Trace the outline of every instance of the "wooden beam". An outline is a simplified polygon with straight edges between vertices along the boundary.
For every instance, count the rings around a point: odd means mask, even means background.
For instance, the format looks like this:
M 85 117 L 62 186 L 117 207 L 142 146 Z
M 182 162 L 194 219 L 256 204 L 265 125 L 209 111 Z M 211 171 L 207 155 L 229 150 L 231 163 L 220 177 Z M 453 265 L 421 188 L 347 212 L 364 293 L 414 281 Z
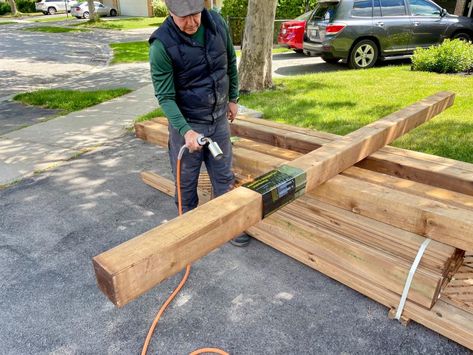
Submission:
M 413 233 L 392 226 L 370 218 L 365 217 L 323 202 L 310 194 L 306 194 L 297 200 L 274 213 L 270 218 L 287 212 L 296 218 L 302 213 L 304 216 L 303 220 L 311 225 L 321 226 L 338 234 L 347 236 L 354 240 L 400 257 L 406 260 L 414 260 L 420 246 L 425 238 Z M 432 240 L 419 265 L 434 272 L 445 272 L 449 269 L 448 264 L 455 252 L 455 248 Z M 152 172 L 143 172 L 141 175 L 143 182 L 164 193 L 174 197 L 174 183 Z M 203 203 L 207 202 L 209 197 L 203 199 Z M 257 226 L 264 222 L 260 222 Z
M 258 222 L 262 219 L 263 203 L 261 194 L 244 187 L 240 187 L 205 204 L 171 221 L 122 244 L 93 258 L 94 267 L 99 287 L 117 306 L 121 307 L 150 289 L 168 277 L 182 270 L 185 266 L 199 259 L 217 247 Z M 443 91 L 360 129 L 342 138 L 291 162 L 290 166 L 301 169 L 306 175 L 306 189 L 309 191 L 389 143 L 438 114 L 453 104 L 454 94 Z
M 473 195 L 473 164 L 414 151 L 386 146 L 356 164 L 357 167 L 421 183 L 464 194 Z M 235 141 L 234 146 L 248 148 L 248 142 L 253 142 L 250 149 L 289 160 L 295 159 L 294 152 L 307 153 L 319 148 L 324 144 L 329 143 L 339 138 L 337 135 L 289 125 L 268 120 L 239 116 L 238 120 L 234 121 L 230 126 L 233 134 L 239 137 L 240 141 Z M 167 143 L 167 128 L 151 123 L 156 122 L 165 126 L 169 123 L 166 118 L 158 117 L 149 122 L 135 124 L 135 128 L 137 137 L 164 147 Z M 285 153 L 291 151 L 290 155 L 272 154 L 278 152 L 277 148 L 282 148 Z M 258 143 L 266 143 L 266 145 L 258 148 Z
M 381 221 L 413 233 L 419 234 L 462 249 L 473 249 L 470 238 L 473 220 L 471 213 L 473 202 L 473 197 L 444 189 L 436 188 L 416 182 L 405 180 L 355 167 L 350 167 L 340 175 L 331 179 L 314 191 L 307 194 L 317 199 L 373 219 Z M 292 159 L 300 157 L 302 153 L 292 152 L 282 148 L 271 149 L 265 144 L 242 140 L 241 144 L 235 143 L 234 148 L 234 170 L 244 175 L 249 174 L 253 177 L 287 163 L 286 156 Z M 149 125 L 150 130 L 154 130 L 155 125 Z M 431 169 L 435 169 L 436 165 L 430 165 Z M 161 131 L 159 123 L 157 131 Z M 159 140 L 166 140 L 162 136 Z
M 286 206 L 251 228 L 250 235 L 254 228 L 265 231 L 273 238 L 290 241 L 297 239 L 297 246 L 312 253 L 313 257 L 324 257 L 357 272 L 365 278 L 382 285 L 391 291 L 401 294 L 406 278 L 419 246 L 425 238 L 409 234 L 403 231 L 389 226 L 319 202 L 308 196 L 304 196 Z M 432 251 L 437 251 L 443 249 L 443 245 L 437 243 L 429 248 L 423 258 L 422 263 L 418 269 L 409 293 L 409 299 L 427 308 L 431 308 L 437 299 L 445 275 L 441 271 L 448 271 L 448 263 L 455 252 L 454 248 L 448 247 L 449 253 L 443 257 L 443 263 L 437 263 L 433 265 L 426 265 L 432 255 Z M 142 173 L 143 181 L 165 193 L 169 193 L 169 181 L 155 174 L 149 173 Z M 389 245 L 390 229 L 396 230 L 395 240 L 396 246 Z M 408 247 L 407 258 L 403 251 L 403 242 L 416 244 L 417 248 Z M 382 243 L 376 245 L 376 229 L 380 232 Z M 321 213 L 313 213 L 314 202 L 316 207 Z M 414 238 L 420 241 L 411 242 Z
M 409 150 L 386 146 L 370 156 L 356 164 L 358 167 L 434 186 L 469 195 L 473 195 L 473 164 L 467 163 L 446 158 Z M 332 134 L 261 119 L 242 117 L 231 125 L 233 134 L 242 137 L 269 144 L 274 146 L 292 150 L 302 153 L 310 152 L 329 142 L 336 140 L 339 136 Z

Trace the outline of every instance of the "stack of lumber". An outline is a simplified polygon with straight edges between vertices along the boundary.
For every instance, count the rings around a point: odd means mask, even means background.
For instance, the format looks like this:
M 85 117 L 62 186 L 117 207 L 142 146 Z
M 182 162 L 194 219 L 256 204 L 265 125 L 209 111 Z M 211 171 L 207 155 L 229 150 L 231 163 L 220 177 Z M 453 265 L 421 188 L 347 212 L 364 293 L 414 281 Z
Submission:
M 464 258 L 462 265 L 454 275 L 449 283 L 442 293 L 442 300 L 453 305 L 461 308 L 473 314 L 473 252 L 467 252 Z
M 393 309 L 397 307 L 410 267 L 425 236 L 442 236 L 443 241 L 455 238 L 466 229 L 462 222 L 462 213 L 473 211 L 473 168 L 469 164 L 390 147 L 386 147 L 266 218 L 248 230 L 249 234 L 267 244 Z M 433 240 L 429 245 L 414 276 L 404 313 L 405 318 L 411 318 L 473 349 L 473 314 L 453 301 L 438 300 L 450 279 L 462 264 L 464 252 L 451 246 Z M 241 117 L 231 125 L 233 134 L 240 137 L 234 144 L 234 168 L 239 181 L 247 181 L 336 139 L 338 136 L 263 120 Z M 137 137 L 167 147 L 167 119 L 158 118 L 152 121 L 140 123 L 135 126 Z M 142 173 L 145 182 L 169 194 L 174 194 L 173 183 L 151 173 Z M 205 201 L 209 197 L 208 184 L 200 187 L 208 194 L 201 195 Z

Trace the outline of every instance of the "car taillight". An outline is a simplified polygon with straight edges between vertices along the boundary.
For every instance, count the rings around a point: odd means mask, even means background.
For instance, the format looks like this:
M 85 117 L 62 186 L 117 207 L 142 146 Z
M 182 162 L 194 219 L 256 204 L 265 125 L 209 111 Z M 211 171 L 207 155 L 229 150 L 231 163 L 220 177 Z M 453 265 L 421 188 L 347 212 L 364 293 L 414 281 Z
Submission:
M 294 25 L 296 26 L 291 26 L 286 29 L 290 30 L 294 30 L 303 28 L 303 26 L 299 25 Z
M 328 24 L 326 28 L 326 34 L 331 35 L 336 34 L 342 31 L 346 26 L 346 24 Z

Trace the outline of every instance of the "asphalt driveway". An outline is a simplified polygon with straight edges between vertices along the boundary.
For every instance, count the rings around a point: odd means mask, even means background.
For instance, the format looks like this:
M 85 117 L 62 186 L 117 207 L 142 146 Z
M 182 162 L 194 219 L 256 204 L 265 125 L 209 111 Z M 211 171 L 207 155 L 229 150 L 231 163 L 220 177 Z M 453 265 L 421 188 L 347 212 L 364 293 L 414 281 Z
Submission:
M 128 134 L 97 151 L 85 155 L 51 171 L 27 180 L 0 192 L 0 354 L 138 354 L 156 311 L 181 278 L 173 277 L 122 309 L 116 309 L 96 287 L 91 258 L 95 255 L 173 218 L 176 212 L 172 199 L 143 184 L 138 175 L 141 170 L 153 170 L 170 177 L 167 153 Z M 387 318 L 387 309 L 339 283 L 256 241 L 252 241 L 248 248 L 238 248 L 226 244 L 195 264 L 189 281 L 163 318 L 151 343 L 150 354 L 186 354 L 201 346 L 219 346 L 234 354 L 470 354 L 466 349 L 419 325 L 413 324 L 406 328 Z

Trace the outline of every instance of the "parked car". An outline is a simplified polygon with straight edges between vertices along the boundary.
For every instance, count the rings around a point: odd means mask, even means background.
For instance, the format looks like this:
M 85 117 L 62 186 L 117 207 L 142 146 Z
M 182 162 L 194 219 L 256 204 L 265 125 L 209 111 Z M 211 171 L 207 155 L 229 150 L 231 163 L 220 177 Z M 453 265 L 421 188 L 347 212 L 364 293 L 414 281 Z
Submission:
M 465 17 L 460 17 L 448 14 L 446 10 L 429 0 L 320 0 L 307 22 L 303 47 L 305 54 L 321 56 L 326 62 L 335 63 L 341 59 L 354 69 L 373 67 L 378 59 L 391 59 L 412 54 L 415 48 L 439 44 L 446 38 L 459 39 L 471 41 L 473 37 L 473 19 Z
M 68 0 L 64 1 L 58 0 L 38 0 L 35 4 L 36 11 L 41 12 L 45 15 L 53 15 L 59 12 L 69 12 L 73 6 L 77 5 L 78 1 L 74 0 Z
M 287 47 L 294 50 L 295 52 L 302 53 L 303 49 L 303 39 L 306 22 L 313 11 L 309 11 L 291 21 L 286 21 L 281 24 L 279 33 L 278 38 L 278 43 L 282 46 Z
M 78 4 L 71 9 L 71 15 L 79 19 L 81 18 L 88 19 L 90 14 L 87 2 L 83 2 Z M 100 16 L 117 16 L 118 12 L 115 8 L 108 6 L 102 4 L 94 1 L 95 11 Z

